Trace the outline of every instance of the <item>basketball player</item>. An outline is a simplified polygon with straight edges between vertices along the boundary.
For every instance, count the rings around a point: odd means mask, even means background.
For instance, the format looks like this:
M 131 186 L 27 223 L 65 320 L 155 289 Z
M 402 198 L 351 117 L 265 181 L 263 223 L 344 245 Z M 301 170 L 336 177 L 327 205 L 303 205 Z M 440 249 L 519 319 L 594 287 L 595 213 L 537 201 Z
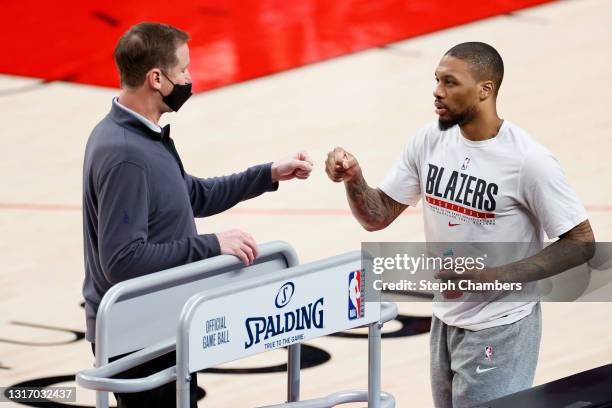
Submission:
M 497 116 L 496 102 L 504 71 L 502 58 L 492 46 L 478 42 L 457 44 L 444 55 L 435 71 L 434 106 L 438 121 L 425 126 L 409 140 L 398 161 L 378 188 L 369 187 L 354 155 L 339 147 L 328 153 L 325 170 L 332 181 L 344 183 L 348 202 L 355 217 L 367 231 L 380 230 L 392 223 L 408 206 L 415 206 L 422 197 L 426 238 L 428 242 L 523 242 L 538 245 L 535 255 L 505 265 L 466 272 L 460 277 L 475 282 L 525 282 L 525 291 L 534 291 L 537 280 L 549 277 L 587 261 L 594 253 L 594 237 L 584 208 L 568 184 L 559 163 L 550 151 L 536 142 L 527 132 L 513 123 Z M 538 358 L 541 329 L 540 307 L 537 301 L 496 302 L 472 301 L 471 293 L 459 293 L 456 301 L 434 302 L 430 336 L 431 358 L 431 382 L 435 406 L 439 408 L 467 407 L 531 387 Z M 459 275 L 450 270 L 438 272 L 441 279 L 456 280 Z M 555 243 L 543 249 L 543 231 L 550 239 L 559 238 Z
M 306 153 L 300 152 L 289 158 L 251 167 L 240 173 L 222 177 L 198 178 L 187 173 L 171 138 L 169 125 L 162 128 L 158 122 L 164 113 L 178 111 L 191 95 L 191 77 L 189 69 L 188 34 L 176 28 L 158 23 L 144 23 L 131 27 L 119 40 L 114 54 L 121 81 L 119 97 L 113 99 L 110 112 L 92 131 L 86 147 L 83 177 L 83 201 L 85 276 L 83 291 L 86 302 L 87 327 L 86 338 L 93 344 L 96 313 L 101 300 L 110 287 L 121 281 L 222 254 L 235 255 L 249 266 L 257 256 L 257 244 L 248 233 L 235 229 L 214 234 L 198 234 L 194 219 L 220 213 L 243 201 L 277 189 L 279 181 L 308 178 L 312 169 L 312 161 Z M 116 395 L 120 407 L 175 407 L 175 384 L 171 383 L 148 392 Z M 175 357 L 170 354 L 123 374 L 125 378 L 145 377 L 174 364 Z M 197 406 L 196 375 L 191 375 L 192 406 Z

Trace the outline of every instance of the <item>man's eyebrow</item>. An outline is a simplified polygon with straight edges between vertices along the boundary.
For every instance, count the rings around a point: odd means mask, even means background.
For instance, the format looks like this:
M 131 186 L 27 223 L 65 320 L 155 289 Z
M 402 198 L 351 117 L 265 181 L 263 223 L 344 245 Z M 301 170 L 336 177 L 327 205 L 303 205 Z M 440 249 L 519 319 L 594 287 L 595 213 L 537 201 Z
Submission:
M 449 79 L 458 80 L 458 78 L 452 74 L 445 74 L 439 75 L 436 73 L 434 74 L 436 78 L 444 78 Z

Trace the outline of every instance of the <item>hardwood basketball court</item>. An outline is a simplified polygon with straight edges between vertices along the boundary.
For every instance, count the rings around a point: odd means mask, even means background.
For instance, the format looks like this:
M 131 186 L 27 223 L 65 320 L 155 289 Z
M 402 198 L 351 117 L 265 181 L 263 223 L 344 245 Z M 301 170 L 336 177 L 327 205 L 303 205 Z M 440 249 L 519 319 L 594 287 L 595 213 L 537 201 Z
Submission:
M 409 208 L 391 227 L 376 233 L 365 232 L 350 215 L 341 185 L 330 183 L 324 171 L 325 154 L 337 144 L 356 154 L 371 185 L 380 182 L 410 136 L 424 124 L 435 119 L 432 105 L 433 71 L 443 52 L 458 42 L 477 40 L 493 44 L 504 58 L 506 73 L 499 97 L 499 114 L 523 127 L 558 156 L 570 182 L 586 207 L 597 241 L 612 241 L 612 172 L 609 105 L 612 89 L 608 83 L 612 58 L 612 3 L 605 0 L 572 0 L 555 2 L 487 19 L 194 95 L 178 114 L 164 116 L 188 172 L 203 177 L 229 173 L 305 149 L 316 162 L 310 180 L 283 183 L 278 192 L 245 202 L 224 214 L 197 221 L 200 233 L 239 228 L 249 232 L 260 242 L 282 239 L 294 245 L 303 263 L 359 248 L 361 241 L 422 241 L 424 237 L 421 208 Z M 81 169 L 85 142 L 93 126 L 107 113 L 116 89 L 6 75 L 0 75 L 0 102 L 4 155 L 1 163 L 0 222 L 2 226 L 0 282 L 0 386 L 43 383 L 49 376 L 64 381 L 53 385 L 74 385 L 67 377 L 93 364 L 89 343 L 79 338 L 85 327 L 81 290 L 83 273 L 81 199 Z M 543 308 L 543 337 L 535 384 L 539 384 L 612 362 L 611 303 L 544 303 Z M 431 407 L 427 334 L 383 339 L 383 389 L 396 397 L 398 407 Z M 330 353 L 330 361 L 302 371 L 302 398 L 307 398 L 343 389 L 366 387 L 367 342 L 363 339 L 328 337 L 307 344 L 320 350 L 308 351 L 315 359 Z M 248 407 L 284 401 L 285 373 L 261 374 L 199 374 L 199 384 L 208 394 L 199 402 L 202 407 Z M 278 350 L 227 365 L 223 368 L 253 368 L 283 364 L 286 351 Z M 429 303 L 399 303 L 401 315 L 423 317 L 414 321 L 422 326 L 431 314 Z M 77 406 L 93 406 L 94 392 L 78 388 Z M 398 320 L 385 326 L 384 333 L 400 329 L 403 325 Z

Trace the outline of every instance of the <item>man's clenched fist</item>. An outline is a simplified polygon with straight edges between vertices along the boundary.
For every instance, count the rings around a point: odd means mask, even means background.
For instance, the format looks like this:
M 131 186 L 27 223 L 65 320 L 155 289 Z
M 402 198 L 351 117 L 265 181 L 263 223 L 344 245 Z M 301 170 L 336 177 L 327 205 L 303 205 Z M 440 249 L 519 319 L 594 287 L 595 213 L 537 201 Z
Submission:
M 310 175 L 313 165 L 312 159 L 310 157 L 305 151 L 301 151 L 288 158 L 287 158 L 276 161 L 272 164 L 272 180 L 273 182 L 289 180 L 296 178 L 301 179 L 307 179 Z
M 335 182 L 339 182 L 343 181 L 347 182 L 352 180 L 357 175 L 361 173 L 360 167 L 355 157 L 341 147 L 336 147 L 333 151 L 329 152 L 326 161 L 326 172 L 330 179 Z

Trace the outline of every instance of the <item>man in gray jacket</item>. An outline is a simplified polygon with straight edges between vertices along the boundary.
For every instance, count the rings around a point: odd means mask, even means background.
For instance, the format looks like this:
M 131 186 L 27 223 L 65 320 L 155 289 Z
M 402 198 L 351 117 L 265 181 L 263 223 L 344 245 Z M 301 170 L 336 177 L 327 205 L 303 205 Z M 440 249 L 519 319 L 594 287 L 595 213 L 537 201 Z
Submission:
M 163 113 L 177 111 L 191 95 L 191 77 L 189 71 L 188 35 L 179 29 L 159 23 L 141 23 L 129 29 L 119 40 L 114 54 L 121 81 L 121 90 L 118 98 L 113 99 L 110 113 L 94 128 L 87 143 L 83 172 L 83 205 L 85 276 L 83 287 L 87 320 L 86 339 L 94 344 L 96 313 L 102 297 L 111 286 L 121 281 L 222 254 L 236 255 L 248 266 L 257 256 L 257 245 L 249 234 L 236 229 L 214 234 L 198 235 L 194 218 L 214 215 L 230 208 L 239 202 L 278 189 L 278 181 L 309 178 L 313 163 L 305 151 L 275 162 L 251 167 L 240 173 L 227 176 L 202 179 L 192 176 L 185 171 L 170 135 L 169 125 L 162 128 L 158 123 Z M 175 385 L 171 383 L 148 392 L 131 394 L 115 394 L 120 407 L 174 407 Z M 128 378 L 143 377 L 174 364 L 173 355 L 167 355 L 123 374 Z M 192 394 L 197 390 L 196 376 L 192 375 Z M 194 407 L 198 398 L 192 398 Z

